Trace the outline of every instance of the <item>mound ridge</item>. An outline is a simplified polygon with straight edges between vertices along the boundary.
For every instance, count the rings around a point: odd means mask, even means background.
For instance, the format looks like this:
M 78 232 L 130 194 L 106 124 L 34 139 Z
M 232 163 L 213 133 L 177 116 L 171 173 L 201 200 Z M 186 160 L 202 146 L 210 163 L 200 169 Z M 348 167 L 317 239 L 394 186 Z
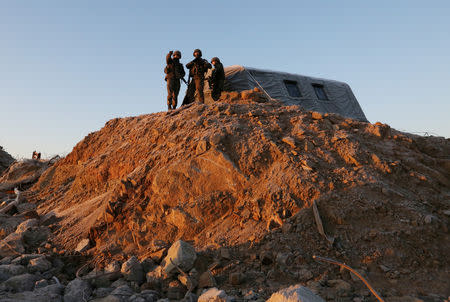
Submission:
M 42 214 L 54 211 L 61 220 L 52 240 L 64 249 L 73 249 L 82 238 L 89 237 L 95 248 L 90 252 L 101 259 L 123 259 L 132 254 L 144 258 L 158 252 L 157 241 L 173 242 L 180 238 L 192 242 L 196 248 L 213 254 L 225 247 L 230 248 L 240 262 L 223 269 L 228 272 L 240 267 L 249 273 L 248 279 L 262 284 L 271 278 L 276 281 L 274 287 L 294 281 L 299 276 L 289 272 L 306 266 L 317 276 L 330 269 L 312 262 L 311 256 L 315 254 L 333 257 L 373 272 L 372 278 L 377 286 L 405 290 L 413 286 L 416 291 L 433 289 L 442 293 L 449 289 L 444 277 L 448 272 L 448 235 L 450 183 L 450 144 L 447 138 L 421 137 L 397 131 L 384 124 L 371 124 L 343 118 L 337 115 L 305 111 L 297 106 L 287 106 L 274 102 L 266 102 L 258 91 L 228 93 L 222 102 L 206 105 L 196 104 L 172 111 L 110 120 L 102 129 L 85 137 L 70 154 L 46 170 L 31 190 L 40 200 L 38 212 Z M 254 254 L 266 250 L 273 254 L 290 253 L 295 261 L 289 268 L 256 267 Z M 335 238 L 332 245 L 318 233 L 311 207 L 316 202 L 328 236 Z M 395 284 L 383 277 L 387 273 L 379 270 L 380 265 L 398 273 Z M 428 284 L 429 277 L 434 279 L 433 285 Z

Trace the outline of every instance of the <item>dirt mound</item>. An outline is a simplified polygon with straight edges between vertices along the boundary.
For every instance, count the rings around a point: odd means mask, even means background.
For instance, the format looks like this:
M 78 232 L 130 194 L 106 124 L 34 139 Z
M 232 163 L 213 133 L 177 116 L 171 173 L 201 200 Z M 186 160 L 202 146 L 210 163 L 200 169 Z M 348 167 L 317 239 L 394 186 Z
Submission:
M 2 146 L 0 146 L 0 174 L 10 166 L 10 164 L 14 162 L 14 158 L 8 153 L 4 150 Z
M 229 286 L 228 274 L 238 272 L 246 275 L 241 287 L 263 286 L 269 293 L 283 285 L 307 281 L 326 293 L 326 287 L 322 281 L 343 273 L 337 269 L 314 262 L 311 257 L 315 254 L 334 258 L 364 270 L 377 288 L 385 289 L 384 294 L 392 296 L 409 293 L 417 295 L 449 294 L 448 272 L 450 243 L 448 235 L 450 184 L 450 140 L 443 138 L 417 136 L 397 131 L 384 124 L 371 124 L 343 118 L 337 115 L 303 111 L 300 107 L 265 101 L 259 92 L 246 91 L 241 93 L 226 93 L 222 102 L 206 105 L 196 104 L 172 111 L 111 120 L 100 130 L 90 134 L 76 146 L 68 156 L 46 170 L 32 190 L 43 201 L 37 209 L 41 215 L 53 210 L 62 219 L 51 242 L 65 249 L 73 249 L 82 238 L 89 238 L 94 248 L 89 252 L 101 259 L 122 259 L 131 254 L 144 258 L 161 259 L 161 248 L 180 238 L 191 241 L 197 249 L 206 253 L 206 263 L 222 259 L 213 272 L 221 287 Z M 312 209 L 313 202 L 317 205 L 328 240 L 318 232 Z M 221 258 L 223 249 L 227 249 L 231 256 Z M 355 285 L 356 292 L 365 290 L 363 286 Z

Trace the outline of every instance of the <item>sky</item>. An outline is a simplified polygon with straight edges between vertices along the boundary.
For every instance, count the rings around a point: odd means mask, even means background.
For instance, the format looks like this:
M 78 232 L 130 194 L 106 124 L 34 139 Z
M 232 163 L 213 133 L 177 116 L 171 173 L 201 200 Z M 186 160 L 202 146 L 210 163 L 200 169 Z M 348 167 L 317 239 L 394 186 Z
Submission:
M 202 49 L 204 58 L 219 57 L 225 66 L 236 64 L 344 81 L 350 85 L 369 121 L 386 123 L 399 130 L 416 133 L 450 137 L 450 1 L 383 0 L 377 1 L 324 1 L 267 1 L 239 0 L 217 1 L 211 0 L 184 1 L 104 0 L 50 1 L 0 0 L 0 145 L 16 158 L 30 157 L 33 150 L 40 151 L 44 157 L 68 154 L 76 144 L 91 132 L 99 130 L 109 119 L 151 113 L 166 110 L 166 89 L 164 79 L 165 56 L 169 50 L 181 50 L 183 64 L 193 59 L 192 52 L 196 47 Z

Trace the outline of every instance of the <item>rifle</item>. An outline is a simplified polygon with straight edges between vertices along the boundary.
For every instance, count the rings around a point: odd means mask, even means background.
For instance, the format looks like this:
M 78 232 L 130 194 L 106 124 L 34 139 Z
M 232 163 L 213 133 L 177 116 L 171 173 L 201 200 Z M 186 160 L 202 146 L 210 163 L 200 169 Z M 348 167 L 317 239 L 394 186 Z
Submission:
M 192 82 L 192 75 L 191 71 L 189 71 L 189 75 L 188 77 L 186 93 L 181 106 L 189 104 L 192 102 L 193 102 L 192 99 L 195 93 L 196 92 L 191 90 L 193 90 Z

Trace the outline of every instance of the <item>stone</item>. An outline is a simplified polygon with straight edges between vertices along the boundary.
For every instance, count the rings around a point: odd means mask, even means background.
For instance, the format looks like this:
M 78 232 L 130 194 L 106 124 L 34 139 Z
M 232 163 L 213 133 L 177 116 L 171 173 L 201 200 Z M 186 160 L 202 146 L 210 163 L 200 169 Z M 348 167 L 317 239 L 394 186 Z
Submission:
M 111 287 L 116 288 L 121 287 L 119 286 L 127 285 L 127 282 L 123 279 L 121 278 L 115 281 L 111 284 Z
M 134 281 L 140 284 L 144 282 L 145 275 L 141 264 L 138 259 L 134 256 L 132 256 L 129 260 L 122 264 L 121 271 L 125 279 L 129 281 Z
M 184 302 L 197 302 L 198 300 L 198 296 L 196 294 L 189 292 L 187 292 L 185 296 L 181 301 Z
M 124 285 L 119 287 L 118 287 L 112 291 L 110 295 L 120 298 L 120 301 L 125 300 L 126 300 L 134 294 L 134 292 L 128 285 Z
M 35 282 L 39 280 L 40 278 L 35 275 L 29 274 L 24 274 L 20 275 L 14 276 L 5 281 L 4 286 L 5 284 L 5 289 L 12 292 L 17 292 L 30 291 L 34 289 Z
M 294 285 L 274 293 L 271 296 L 266 302 L 325 302 L 325 300 L 315 294 L 309 289 L 299 284 L 298 285 Z
M 177 280 L 170 282 L 167 292 L 167 297 L 171 300 L 178 300 L 182 299 L 185 295 L 187 291 L 185 287 Z
M 47 260 L 46 261 L 45 257 L 38 257 L 40 258 L 35 258 L 30 260 L 28 265 L 27 267 L 30 273 L 40 272 L 44 272 L 49 270 L 52 268 L 52 264 Z
M 188 275 L 180 274 L 178 277 L 178 279 L 181 283 L 182 284 L 191 291 L 197 287 L 198 283 L 198 281 L 194 278 Z
M 152 290 L 143 290 L 142 292 L 141 290 L 140 296 L 144 298 L 146 302 L 155 302 L 160 298 L 160 294 L 156 291 Z
M 155 262 L 150 258 L 145 258 L 141 263 L 144 273 L 145 274 L 150 271 L 154 269 L 156 266 Z
M 23 243 L 23 235 L 24 234 L 15 232 L 10 234 L 2 240 L 0 242 L 0 258 L 3 257 L 13 256 L 17 255 L 17 253 L 21 254 L 25 252 L 25 249 Z
M 23 265 L 28 265 L 29 261 L 36 258 L 42 257 L 42 255 L 38 254 L 24 254 L 16 258 L 11 262 L 12 264 Z
M 88 238 L 84 239 L 83 239 L 80 241 L 75 249 L 75 251 L 76 251 L 81 253 L 87 251 L 90 247 L 90 242 Z
M 312 113 L 311 111 L 311 115 L 312 119 L 316 120 L 320 120 L 323 119 L 323 115 L 321 113 L 313 111 Z
M 0 265 L 0 282 L 4 281 L 12 277 L 13 276 L 20 275 L 26 273 L 26 270 L 24 266 L 20 265 L 10 264 L 6 264 L 8 265 Z
M 104 269 L 106 273 L 117 272 L 119 272 L 121 269 L 121 263 L 118 261 L 114 261 L 110 263 Z
M 15 232 L 18 233 L 23 233 L 27 231 L 27 230 L 32 228 L 38 226 L 38 220 L 34 218 L 33 219 L 29 219 L 21 223 L 17 228 Z
M 214 287 L 209 289 L 205 291 L 199 296 L 198 301 L 199 302 L 230 302 L 232 299 L 222 290 L 220 290 Z
M 161 263 L 164 272 L 169 275 L 170 274 L 179 273 L 175 265 L 177 265 L 182 270 L 186 272 L 192 268 L 197 257 L 194 247 L 187 243 L 181 240 L 178 240 L 170 247 L 168 251 L 166 256 Z
M 10 302 L 14 301 L 15 302 L 62 302 L 62 293 L 64 289 L 64 286 L 55 284 L 40 288 L 33 291 L 27 291 L 19 293 L 13 294 L 9 293 L 2 295 L 1 301 Z
M 122 302 L 126 300 L 123 300 L 119 297 L 112 295 L 108 295 L 108 296 L 101 298 L 90 300 L 90 302 Z
M 83 299 L 87 301 L 88 301 L 90 296 L 92 293 L 92 289 L 90 285 L 87 281 L 77 278 L 68 283 L 68 284 L 64 292 L 64 302 L 72 302 L 83 301 Z
M 98 288 L 93 291 L 93 296 L 97 298 L 103 298 L 109 295 L 114 289 L 115 288 L 107 287 L 100 287 L 102 288 Z
M 206 271 L 200 275 L 198 283 L 198 287 L 201 288 L 205 288 L 214 287 L 216 286 L 216 282 L 214 277 L 210 271 L 208 270 Z
M 313 274 L 310 270 L 304 269 L 300 269 L 297 273 L 298 279 L 301 281 L 306 281 L 311 279 L 312 277 L 313 279 Z

